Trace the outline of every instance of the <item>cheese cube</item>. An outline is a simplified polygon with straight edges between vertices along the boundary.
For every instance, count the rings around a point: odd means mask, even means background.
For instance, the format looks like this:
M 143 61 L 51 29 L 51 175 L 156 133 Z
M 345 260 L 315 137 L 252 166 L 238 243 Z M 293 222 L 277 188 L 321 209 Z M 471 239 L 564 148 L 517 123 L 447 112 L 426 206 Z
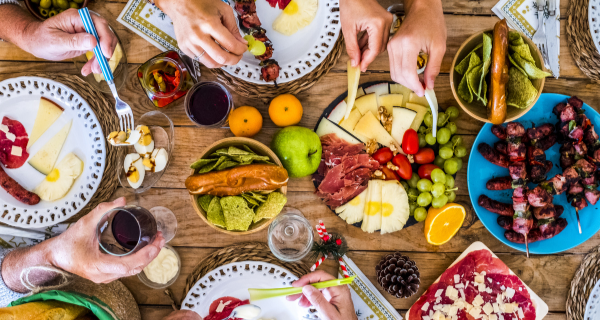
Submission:
M 520 306 L 517 310 L 518 317 L 522 319 L 523 317 L 524 319 L 524 313 L 521 307 Z
M 484 276 L 480 275 L 476 275 L 474 279 L 475 282 L 478 283 L 484 283 Z
M 423 311 L 427 311 L 429 307 L 429 302 L 424 302 L 426 303 L 422 306 L 421 310 Z
M 494 313 L 500 313 L 499 303 L 498 305 L 498 303 L 494 303 L 492 304 L 494 311 Z
M 478 291 L 480 292 L 484 292 L 486 291 L 486 287 L 484 283 L 480 283 L 478 286 Z
M 492 279 L 488 277 L 487 280 L 491 283 L 492 283 Z
M 7 125 L 1 124 L 0 125 L 0 131 L 5 132 L 3 133 L 8 133 L 9 131 L 9 129 Z
M 456 274 L 454 276 L 454 282 L 455 284 L 459 282 L 460 282 L 460 275 Z
M 459 308 L 460 307 L 452 305 L 454 306 L 450 306 L 449 310 L 448 311 L 448 315 L 452 317 L 457 315 L 457 313 L 459 309 Z
M 18 146 L 14 146 L 13 144 L 11 151 L 11 155 L 18 156 L 16 157 L 21 157 L 22 155 L 22 148 Z
M 482 299 L 481 295 L 477 295 L 473 301 L 472 304 L 476 307 L 477 307 L 481 306 L 484 302 L 483 297 Z
M 494 310 L 493 306 L 488 302 L 483 306 L 483 311 L 488 315 L 490 315 Z
M 465 300 L 466 300 L 465 293 L 463 289 L 459 289 L 460 294 L 462 299 Z
M 436 299 L 438 297 L 440 297 L 444 290 L 442 289 L 438 289 L 435 294 Z M 448 288 L 450 288 L 449 286 Z
M 448 286 L 446 289 L 446 296 L 453 300 L 453 301 L 458 299 L 458 290 L 451 286 Z
M 445 320 L 445 317 L 439 310 L 435 312 L 432 318 L 432 320 Z
M 473 307 L 469 312 L 469 314 L 475 318 L 480 318 L 481 310 L 481 308 L 477 307 Z
M 514 297 L 515 291 L 513 288 L 507 288 L 506 291 L 506 296 L 510 299 L 512 299 Z
M 11 141 L 14 142 L 16 138 L 15 134 L 8 132 L 6 132 L 6 138 Z
M 516 303 L 507 303 L 503 305 L 501 305 L 501 309 L 503 313 L 512 313 L 516 311 L 517 305 Z

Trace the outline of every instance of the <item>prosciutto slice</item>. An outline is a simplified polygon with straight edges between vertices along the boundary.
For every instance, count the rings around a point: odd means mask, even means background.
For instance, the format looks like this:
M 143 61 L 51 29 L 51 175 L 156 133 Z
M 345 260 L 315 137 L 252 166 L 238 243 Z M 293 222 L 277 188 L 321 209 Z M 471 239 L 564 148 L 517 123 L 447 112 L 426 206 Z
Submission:
M 26 150 L 28 142 L 28 135 L 23 125 L 19 121 L 13 120 L 5 116 L 2 120 L 2 125 L 7 126 L 8 128 L 8 133 L 15 135 L 15 140 L 13 141 L 7 137 L 7 133 L 0 131 L 0 162 L 8 169 L 15 169 L 21 167 L 26 161 L 29 155 Z M 13 146 L 20 147 L 22 151 L 21 156 L 16 156 L 11 154 Z
M 315 193 L 324 200 L 326 204 L 330 206 L 334 209 L 352 199 L 366 189 L 368 181 L 374 171 L 379 167 L 379 163 L 369 156 L 365 151 L 363 144 L 351 144 L 340 138 L 334 133 L 320 137 L 323 150 L 321 162 L 318 170 L 313 176 L 313 180 L 319 185 Z

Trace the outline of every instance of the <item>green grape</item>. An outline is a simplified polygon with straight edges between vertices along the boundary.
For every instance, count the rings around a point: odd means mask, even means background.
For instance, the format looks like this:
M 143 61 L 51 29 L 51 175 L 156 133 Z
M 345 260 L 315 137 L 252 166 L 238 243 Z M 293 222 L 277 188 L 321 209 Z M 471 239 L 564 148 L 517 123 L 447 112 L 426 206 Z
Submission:
M 425 139 L 425 134 L 420 134 L 418 135 L 419 143 L 419 148 L 422 148 L 426 146 L 427 144 L 426 137 Z
M 417 204 L 422 207 L 426 207 L 427 206 L 431 203 L 432 199 L 432 197 L 431 193 L 427 192 L 424 192 L 419 195 L 417 199 Z
M 455 122 L 448 122 L 445 127 L 449 129 L 452 135 L 456 134 L 457 130 L 457 126 Z
M 433 197 L 432 203 L 432 207 L 435 208 L 440 208 L 444 206 L 448 203 L 448 198 L 446 195 L 442 194 L 440 197 L 434 198 Z
M 418 130 L 418 133 L 421 134 L 425 134 L 427 130 L 427 128 L 425 126 L 421 125 Z
M 428 145 L 434 145 L 436 142 L 437 141 L 435 137 L 434 138 L 431 132 L 430 132 L 426 134 L 425 139 Z
M 467 154 L 467 150 L 465 146 L 461 145 L 460 145 L 456 147 L 454 151 L 455 156 L 459 158 L 463 158 Z
M 250 45 L 250 43 L 255 41 L 255 38 L 251 35 L 246 35 L 242 38 L 248 42 L 248 45 Z
M 448 201 L 448 202 L 452 202 L 451 203 L 455 201 L 456 197 L 456 193 L 453 191 L 451 191 L 447 193 Z
M 431 179 L 433 182 L 434 183 L 445 183 L 446 179 L 446 176 L 443 170 L 438 168 L 431 170 Z
M 423 121 L 426 126 L 430 128 L 433 124 L 433 117 L 430 111 L 429 111 L 425 114 Z
M 445 172 L 452 175 L 457 173 L 462 167 L 462 160 L 459 158 L 454 157 L 449 159 L 444 163 L 444 168 Z
M 422 179 L 418 181 L 417 185 L 417 189 L 422 192 L 429 192 L 431 189 L 432 183 L 430 180 L 426 179 Z
M 447 189 L 450 189 L 454 188 L 455 184 L 455 180 L 453 176 L 449 174 L 446 174 L 446 180 L 445 185 Z
M 445 161 L 447 160 L 443 158 L 438 155 L 439 156 L 436 156 L 433 163 L 437 166 L 443 169 Z
M 421 207 L 417 208 L 416 208 L 414 212 L 414 216 L 415 220 L 419 222 L 424 221 L 427 217 L 427 211 L 425 208 Z
M 438 115 L 437 122 L 437 126 L 440 127 L 444 126 L 445 124 L 448 120 L 448 116 L 443 112 L 439 112 Z
M 452 137 L 451 142 L 454 145 L 452 146 L 456 146 L 463 145 L 464 143 L 462 136 L 456 136 L 456 135 Z
M 417 203 L 413 201 L 409 201 L 409 209 L 410 215 L 414 215 L 415 210 L 419 207 L 418 206 Z
M 437 135 L 437 142 L 440 144 L 444 144 L 450 141 L 451 135 L 450 130 L 446 128 L 442 128 L 438 130 Z
M 417 188 L 417 184 L 420 179 L 420 178 L 417 173 L 413 172 L 411 177 L 407 182 L 411 189 L 412 188 Z
M 433 184 L 431 191 L 432 196 L 435 198 L 437 198 L 444 194 L 445 190 L 445 187 L 443 183 L 437 183 Z
M 439 156 L 444 159 L 448 159 L 452 157 L 453 156 L 453 152 L 451 148 L 445 147 L 444 147 L 439 150 Z
M 458 108 L 454 106 L 451 106 L 447 108 L 446 111 L 445 111 L 451 121 L 455 120 L 459 115 L 459 110 Z
M 255 41 L 247 43 L 249 44 L 248 50 L 255 56 L 259 56 L 263 55 L 266 51 L 266 47 L 264 43 L 260 41 Z
M 420 193 L 417 188 L 409 188 L 409 190 L 407 192 L 409 199 L 413 199 L 416 200 Z
M 448 142 L 440 145 L 440 148 L 444 148 L 444 147 L 448 148 L 452 150 L 454 149 L 454 147 L 450 141 Z
M 400 182 L 405 191 L 409 189 L 408 183 L 406 181 L 402 181 Z

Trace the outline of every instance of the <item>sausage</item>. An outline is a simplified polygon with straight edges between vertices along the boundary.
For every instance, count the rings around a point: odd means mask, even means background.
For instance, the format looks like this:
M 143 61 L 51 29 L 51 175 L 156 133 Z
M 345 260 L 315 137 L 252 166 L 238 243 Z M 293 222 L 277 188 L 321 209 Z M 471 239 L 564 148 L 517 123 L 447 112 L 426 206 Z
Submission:
M 508 159 L 506 155 L 501 153 L 494 149 L 486 143 L 482 143 L 478 145 L 478 150 L 483 157 L 490 162 L 494 164 L 505 168 L 509 168 L 509 163 Z
M 478 199 L 478 204 L 487 210 L 494 213 L 504 216 L 508 216 L 512 217 L 515 212 L 512 204 L 503 203 L 492 199 L 484 195 L 480 195 Z
M 489 88 L 489 97 L 487 106 L 488 120 L 493 124 L 502 124 L 506 119 L 507 108 L 506 99 L 506 85 L 509 79 L 508 72 L 508 66 L 506 63 L 506 58 L 508 47 L 508 28 L 506 20 L 504 19 L 494 25 L 493 38 L 491 73 L 491 82 Z
M 486 188 L 489 190 L 495 190 L 493 191 L 504 190 L 508 190 L 512 189 L 512 181 L 511 177 L 507 176 L 505 177 L 499 177 L 490 179 L 486 184 Z
M 287 185 L 289 179 L 287 171 L 282 167 L 270 164 L 252 164 L 248 165 L 242 165 L 229 169 L 201 174 L 193 174 L 186 179 L 185 185 L 190 194 L 207 194 L 215 196 L 234 196 L 245 192 L 254 191 L 262 191 L 275 190 Z
M 498 216 L 497 221 L 498 225 L 504 229 L 507 230 L 512 230 L 513 218 L 508 216 Z
M 12 196 L 19 201 L 25 204 L 30 205 L 34 205 L 40 203 L 40 197 L 36 194 L 33 193 L 27 190 L 20 185 L 4 171 L 4 170 L 0 165 L 0 186 Z
M 505 231 L 505 236 L 508 241 L 515 243 L 524 244 L 525 242 L 524 235 L 516 232 L 512 230 L 509 230 Z M 530 230 L 527 236 L 528 243 L 532 243 L 537 241 L 542 240 L 542 235 L 539 229 L 535 228 L 531 230 Z
M 506 140 L 507 136 L 506 129 L 504 126 L 500 125 L 493 125 L 491 129 L 491 131 L 495 136 L 501 140 Z

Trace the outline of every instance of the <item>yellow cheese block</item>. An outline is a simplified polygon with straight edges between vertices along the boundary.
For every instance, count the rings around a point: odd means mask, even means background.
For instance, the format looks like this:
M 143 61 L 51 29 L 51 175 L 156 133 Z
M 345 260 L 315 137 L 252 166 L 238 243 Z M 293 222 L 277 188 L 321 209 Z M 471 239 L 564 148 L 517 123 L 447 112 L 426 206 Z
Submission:
M 335 133 L 339 138 L 343 139 L 349 143 L 354 144 L 360 143 L 360 141 L 345 131 L 336 124 L 325 118 L 323 118 L 319 124 L 317 128 L 316 132 L 319 137 L 332 133 Z
M 430 105 L 425 96 L 421 97 L 420 97 L 413 92 L 410 94 L 408 102 L 422 105 L 428 108 L 428 110 L 430 109 Z
M 347 118 L 340 121 L 340 126 L 346 130 L 349 131 L 353 131 L 355 126 L 362 117 L 362 115 L 357 108 L 356 108 L 352 110 Z
M 394 145 L 400 151 L 400 146 L 391 136 L 372 113 L 368 111 L 368 113 L 364 115 L 356 125 L 354 129 L 355 132 L 369 139 L 373 139 L 379 143 L 386 146 Z
M 374 93 L 370 93 L 372 94 L 367 94 L 361 97 L 356 99 L 355 103 L 355 107 L 359 110 L 362 115 L 364 115 L 370 111 L 374 114 L 372 115 L 377 115 L 378 113 L 378 106 L 377 95 Z
M 47 176 L 53 169 L 57 159 L 68 135 L 72 124 L 72 119 L 40 150 L 27 162 L 37 170 Z
M 425 115 L 429 109 L 429 108 L 422 105 L 408 102 L 405 107 L 418 113 L 415 117 L 411 126 L 411 128 L 417 131 L 423 121 Z
M 33 128 L 32 128 L 27 147 L 28 148 L 35 143 L 50 126 L 61 116 L 64 111 L 64 109 L 56 104 L 50 100 L 42 97 L 40 101 L 36 117 Z
M 393 113 L 393 107 L 401 107 L 403 102 L 403 95 L 401 94 L 385 94 L 387 95 L 383 95 L 379 96 L 379 106 L 383 106 L 391 116 Z
M 403 96 L 403 103 L 401 107 L 405 107 L 406 102 L 408 102 L 408 98 L 412 92 L 413 91 L 403 85 L 397 84 L 390 84 L 390 93 L 393 94 L 402 94 Z
M 394 107 L 393 110 L 392 126 L 391 135 L 397 142 L 402 143 L 405 132 L 411 127 L 414 120 L 417 114 L 417 112 L 413 110 L 405 108 L 399 107 Z

